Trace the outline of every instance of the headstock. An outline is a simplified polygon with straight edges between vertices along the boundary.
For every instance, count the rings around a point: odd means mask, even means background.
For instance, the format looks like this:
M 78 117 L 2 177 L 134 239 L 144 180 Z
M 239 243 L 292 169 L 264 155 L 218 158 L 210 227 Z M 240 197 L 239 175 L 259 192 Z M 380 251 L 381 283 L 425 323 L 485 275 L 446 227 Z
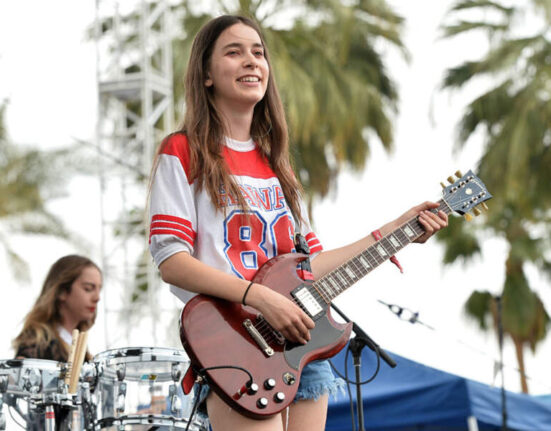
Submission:
M 459 170 L 455 173 L 457 180 L 452 176 L 448 177 L 449 187 L 442 183 L 443 191 L 443 199 L 452 211 L 464 216 L 468 221 L 472 219 L 471 210 L 477 217 L 481 212 L 479 206 L 484 210 L 488 210 L 488 206 L 484 202 L 492 198 L 483 182 L 470 170 L 463 176 Z

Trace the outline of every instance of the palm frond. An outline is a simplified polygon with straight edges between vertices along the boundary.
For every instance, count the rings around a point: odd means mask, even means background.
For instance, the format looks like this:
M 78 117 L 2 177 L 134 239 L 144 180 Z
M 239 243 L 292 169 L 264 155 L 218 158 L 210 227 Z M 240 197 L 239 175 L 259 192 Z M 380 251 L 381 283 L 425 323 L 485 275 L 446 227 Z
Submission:
M 494 300 L 491 294 L 487 291 L 475 291 L 470 296 L 464 306 L 465 315 L 478 323 L 480 329 L 485 331 L 491 329 L 493 321 L 492 317 L 492 303 Z
M 501 3 L 488 0 L 462 0 L 457 2 L 451 7 L 450 11 L 458 11 L 471 9 L 475 9 L 486 8 L 495 10 L 503 13 L 508 16 L 512 15 L 516 10 L 514 7 L 510 7 L 502 5 Z
M 5 235 L 0 231 L 0 243 L 5 253 L 8 263 L 8 267 L 15 280 L 26 282 L 30 282 L 30 269 L 28 264 L 12 247 L 9 241 Z
M 443 27 L 443 37 L 450 37 L 458 35 L 475 30 L 481 30 L 490 32 L 505 31 L 509 28 L 509 24 L 505 23 L 491 23 L 480 21 L 481 22 L 465 21 L 461 21 L 455 24 L 451 24 Z

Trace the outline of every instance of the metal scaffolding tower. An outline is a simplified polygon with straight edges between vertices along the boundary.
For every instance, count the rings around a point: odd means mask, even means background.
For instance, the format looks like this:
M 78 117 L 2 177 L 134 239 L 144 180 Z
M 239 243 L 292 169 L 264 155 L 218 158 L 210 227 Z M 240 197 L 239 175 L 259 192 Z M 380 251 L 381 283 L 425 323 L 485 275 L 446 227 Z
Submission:
M 102 161 L 100 172 L 102 225 L 102 267 L 104 274 L 103 310 L 105 314 L 105 341 L 108 348 L 139 342 L 155 343 L 159 337 L 160 314 L 157 293 L 159 282 L 147 249 L 146 212 L 148 181 L 156 144 L 173 129 L 172 61 L 169 5 L 163 0 L 150 1 L 96 0 L 95 36 L 97 51 L 98 110 L 97 145 Z M 139 337 L 134 339 L 130 328 L 141 330 Z

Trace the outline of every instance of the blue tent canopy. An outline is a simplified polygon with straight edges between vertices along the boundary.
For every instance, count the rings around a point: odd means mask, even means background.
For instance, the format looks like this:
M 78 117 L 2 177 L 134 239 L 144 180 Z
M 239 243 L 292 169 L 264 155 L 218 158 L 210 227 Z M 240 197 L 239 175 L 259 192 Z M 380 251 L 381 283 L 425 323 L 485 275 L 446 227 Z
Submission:
M 395 354 L 390 354 L 397 364 L 396 368 L 391 368 L 381 360 L 379 375 L 372 382 L 362 387 L 365 426 L 366 430 L 410 431 L 417 430 L 500 430 L 502 421 L 501 389 L 493 387 L 423 365 Z M 541 398 L 506 391 L 507 419 L 508 430 L 525 431 L 540 431 L 551 430 L 551 403 Z M 326 431 L 348 431 L 352 429 L 348 394 L 341 394 L 336 398 L 330 399 Z M 362 353 L 362 380 L 369 378 L 376 369 L 376 355 L 366 347 Z M 338 371 L 344 375 L 344 361 L 346 348 L 331 360 Z M 354 380 L 355 373 L 350 353 L 348 363 L 348 371 L 349 379 Z M 354 398 L 356 389 L 352 385 L 351 390 Z

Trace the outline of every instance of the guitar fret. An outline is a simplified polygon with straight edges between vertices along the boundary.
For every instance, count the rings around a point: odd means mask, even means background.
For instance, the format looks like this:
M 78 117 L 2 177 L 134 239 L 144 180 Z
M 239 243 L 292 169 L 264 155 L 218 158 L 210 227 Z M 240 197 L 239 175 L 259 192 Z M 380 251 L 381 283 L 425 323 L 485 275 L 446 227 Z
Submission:
M 404 228 L 404 232 L 406 233 L 407 237 L 412 238 L 414 238 L 415 234 L 415 233 L 410 227 L 408 223 Z
M 385 237 L 386 238 L 382 238 L 381 241 L 379 241 L 383 247 L 384 247 L 388 254 L 392 255 L 396 253 L 397 250 L 393 245 L 390 239 Z
M 366 267 L 364 263 L 361 260 L 362 256 L 360 255 L 356 257 L 351 261 L 351 262 L 354 267 L 354 271 L 356 274 L 358 278 L 363 277 L 368 271 L 368 267 Z
M 411 241 L 405 231 L 403 227 L 402 227 L 398 229 L 397 237 L 400 238 L 402 243 L 409 244 Z
M 371 262 L 374 267 L 378 266 L 383 261 L 382 259 L 380 263 L 377 257 L 379 255 L 371 252 L 372 247 L 371 247 L 367 249 L 368 254 L 369 252 L 369 257 L 371 257 Z
M 372 267 L 371 266 L 370 264 L 363 254 L 362 253 L 359 257 L 359 261 L 363 266 L 365 269 L 366 270 L 367 270 Z
M 340 272 L 341 271 L 337 271 L 336 274 L 337 277 L 342 284 L 343 285 L 347 284 L 347 282 L 343 276 Z
M 319 301 L 324 301 L 322 302 L 328 303 L 330 302 L 329 298 L 325 297 L 323 293 L 323 291 L 318 289 L 315 284 L 312 284 L 313 291 L 313 293 L 311 289 L 310 291 L 315 298 Z
M 388 254 L 382 244 L 378 244 L 376 248 L 376 250 L 379 254 L 379 255 L 383 257 L 383 258 L 388 255 Z
M 363 265 L 361 261 L 359 256 L 351 260 L 351 263 L 350 268 L 352 273 L 353 271 L 355 278 L 360 278 L 364 276 L 367 272 L 366 268 Z
M 349 277 L 353 280 L 353 279 L 357 278 L 357 274 L 350 268 L 347 266 L 344 268 Z
M 326 279 L 324 278 L 319 283 L 323 289 L 326 293 L 326 294 L 329 293 L 329 298 L 336 296 L 333 287 L 330 282 Z
M 396 250 L 398 250 L 402 248 L 402 244 L 401 243 L 395 236 L 396 235 L 391 235 L 389 238 L 391 242 L 395 249 Z
M 337 294 L 340 293 L 339 285 L 338 281 L 335 277 L 335 273 L 331 273 L 328 278 L 328 281 Z
M 347 284 L 353 284 L 355 280 L 356 276 L 354 272 L 350 268 L 348 263 L 346 263 L 341 266 L 340 272 L 341 274 L 345 279 Z

